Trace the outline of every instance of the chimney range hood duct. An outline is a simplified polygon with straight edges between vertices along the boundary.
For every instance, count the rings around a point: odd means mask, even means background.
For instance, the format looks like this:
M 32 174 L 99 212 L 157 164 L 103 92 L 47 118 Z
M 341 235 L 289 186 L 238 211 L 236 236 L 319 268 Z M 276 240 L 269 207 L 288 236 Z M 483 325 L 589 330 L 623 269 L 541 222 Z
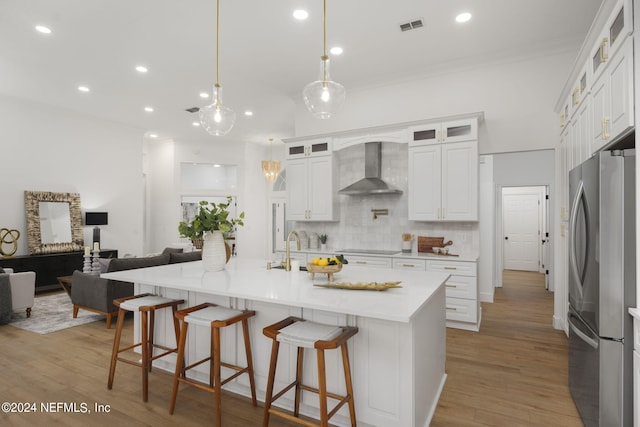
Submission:
M 369 142 L 365 144 L 365 177 L 358 181 L 340 190 L 339 194 L 355 196 L 360 195 L 367 195 L 402 194 L 402 190 L 392 187 L 381 179 L 381 142 Z

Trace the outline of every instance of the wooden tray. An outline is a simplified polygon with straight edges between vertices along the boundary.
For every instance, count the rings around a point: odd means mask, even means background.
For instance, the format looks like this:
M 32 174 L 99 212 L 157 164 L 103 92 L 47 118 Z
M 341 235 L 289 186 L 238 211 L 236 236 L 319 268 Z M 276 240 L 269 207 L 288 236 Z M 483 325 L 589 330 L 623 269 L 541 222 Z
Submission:
M 323 266 L 314 265 L 311 263 L 307 263 L 307 270 L 310 275 L 312 280 L 314 279 L 316 273 L 323 273 L 328 275 L 328 280 L 332 283 L 334 279 L 333 274 L 339 272 L 342 268 L 342 264 L 331 265 Z
M 314 284 L 314 286 L 332 288 L 355 290 L 368 290 L 383 291 L 392 288 L 398 288 L 403 287 L 399 285 L 400 281 L 395 282 L 362 282 L 354 283 L 342 282 L 338 282 L 322 284 Z
M 443 247 L 448 246 L 454 243 L 451 241 L 444 242 L 444 237 L 432 237 L 418 236 L 418 252 L 422 252 L 433 253 L 433 247 Z

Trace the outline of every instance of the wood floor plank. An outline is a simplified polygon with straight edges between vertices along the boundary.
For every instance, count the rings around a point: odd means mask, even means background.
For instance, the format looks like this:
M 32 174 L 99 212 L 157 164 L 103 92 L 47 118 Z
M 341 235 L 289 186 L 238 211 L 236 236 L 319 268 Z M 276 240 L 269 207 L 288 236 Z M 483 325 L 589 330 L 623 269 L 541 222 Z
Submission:
M 512 426 L 582 426 L 567 387 L 567 339 L 563 332 L 552 329 L 553 294 L 544 290 L 544 276 L 535 273 L 505 272 L 503 288 L 497 289 L 494 304 L 483 304 L 483 320 L 480 333 L 447 328 L 447 380 L 431 426 L 436 427 Z M 42 336 L 10 326 L 0 326 L 0 401 L 45 403 L 49 402 L 88 403 L 92 413 L 0 413 L 0 425 L 13 427 L 55 425 L 72 427 L 125 425 L 130 426 L 212 426 L 214 413 L 212 396 L 192 387 L 181 387 L 174 415 L 168 413 L 172 376 L 156 369 L 150 376 L 149 403 L 142 403 L 140 369 L 119 363 L 112 391 L 106 388 L 113 331 L 105 328 L 103 322 L 95 322 Z M 261 426 L 262 406 L 253 407 L 247 398 L 223 392 L 223 422 L 225 427 Z M 132 319 L 127 317 L 123 341 L 129 342 L 132 332 Z M 110 405 L 110 413 L 95 413 L 95 403 Z M 274 417 L 271 427 L 296 425 Z

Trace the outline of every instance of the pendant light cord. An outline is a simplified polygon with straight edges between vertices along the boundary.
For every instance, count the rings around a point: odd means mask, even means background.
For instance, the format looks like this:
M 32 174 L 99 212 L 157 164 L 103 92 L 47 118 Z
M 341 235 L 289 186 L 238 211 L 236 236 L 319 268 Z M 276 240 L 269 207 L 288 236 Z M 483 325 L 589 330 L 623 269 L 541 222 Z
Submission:
M 220 87 L 219 80 L 219 33 L 220 35 L 219 26 L 219 14 L 220 16 L 219 0 L 216 0 L 216 82 L 215 86 L 218 88 Z

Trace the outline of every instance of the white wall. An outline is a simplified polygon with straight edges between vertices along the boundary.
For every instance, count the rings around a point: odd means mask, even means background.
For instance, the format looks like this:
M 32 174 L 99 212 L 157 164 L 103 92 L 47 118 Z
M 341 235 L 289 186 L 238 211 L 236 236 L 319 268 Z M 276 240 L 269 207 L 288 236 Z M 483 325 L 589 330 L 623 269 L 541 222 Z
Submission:
M 558 119 L 553 108 L 576 55 L 576 51 L 553 54 L 515 62 L 505 62 L 477 66 L 476 68 L 427 77 L 423 79 L 386 85 L 366 90 L 351 90 L 347 87 L 347 97 L 343 110 L 329 120 L 314 119 L 302 103 L 296 105 L 296 136 L 305 136 L 375 126 L 477 112 L 485 112 L 485 124 L 480 129 L 479 150 L 481 154 L 554 148 L 558 141 Z M 335 70 L 333 77 L 340 82 L 339 70 Z
M 18 229 L 21 233 L 17 255 L 28 254 L 26 222 L 24 203 L 24 190 L 60 192 L 76 192 L 80 194 L 83 217 L 85 211 L 108 211 L 110 224 L 101 227 L 102 248 L 118 249 L 120 253 L 131 253 L 138 254 L 142 253 L 143 223 L 142 131 L 122 125 L 97 119 L 90 116 L 0 95 L 0 155 L 2 163 L 0 170 L 0 198 L 2 205 L 0 212 L 0 227 Z M 92 242 L 92 227 L 84 227 L 85 244 Z
M 221 142 L 212 138 L 200 141 L 175 141 L 171 140 L 148 143 L 147 190 L 149 196 L 148 205 L 153 211 L 153 219 L 148 230 L 150 234 L 148 252 L 159 252 L 165 247 L 187 239 L 180 239 L 177 228 L 181 218 L 180 200 L 182 195 L 195 196 L 221 196 L 232 195 L 236 197 L 239 211 L 245 211 L 245 227 L 239 227 L 236 236 L 237 251 L 241 256 L 267 258 L 268 248 L 268 187 L 261 172 L 261 160 L 266 159 L 268 155 L 268 149 L 264 146 L 241 142 Z M 232 165 L 237 165 L 237 188 L 228 190 L 205 190 L 194 192 L 180 187 L 180 163 L 206 163 Z

